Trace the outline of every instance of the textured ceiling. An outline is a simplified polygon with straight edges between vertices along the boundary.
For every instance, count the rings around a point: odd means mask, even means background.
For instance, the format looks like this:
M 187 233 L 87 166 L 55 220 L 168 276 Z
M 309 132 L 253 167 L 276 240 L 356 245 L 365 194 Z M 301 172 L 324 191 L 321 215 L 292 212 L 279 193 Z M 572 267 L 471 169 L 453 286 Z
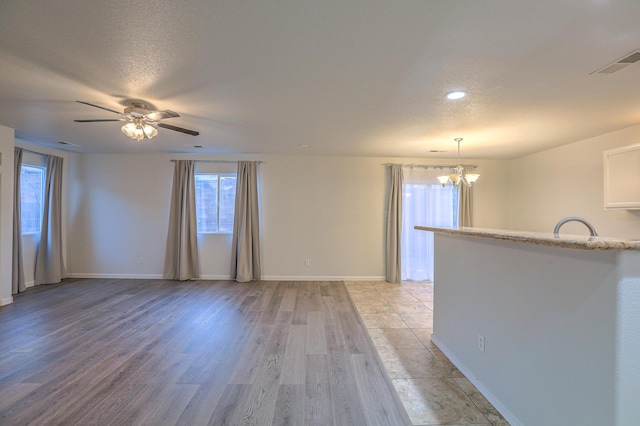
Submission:
M 640 47 L 640 0 L 548 0 L 521 2 L 511 0 L 333 1 L 272 0 L 250 1 L 165 1 L 7 0 L 0 2 L 0 124 L 16 129 L 17 138 L 52 147 L 62 140 L 79 146 L 76 151 L 110 153 L 165 152 L 391 156 L 406 157 L 449 156 L 455 151 L 454 137 L 463 137 L 463 156 L 482 158 L 510 158 L 640 124 L 640 62 L 611 75 L 590 75 L 594 71 Z M 170 109 L 182 115 L 165 122 L 200 131 L 200 136 L 194 137 L 164 129 L 151 141 L 135 142 L 120 133 L 120 123 L 75 123 L 74 119 L 118 118 L 115 114 L 74 102 L 80 100 L 121 111 L 131 99 L 140 99 L 158 110 Z M 447 101 L 443 94 L 458 87 L 467 90 L 470 96 L 458 102 Z M 428 150 L 449 150 L 443 154 L 428 154 Z

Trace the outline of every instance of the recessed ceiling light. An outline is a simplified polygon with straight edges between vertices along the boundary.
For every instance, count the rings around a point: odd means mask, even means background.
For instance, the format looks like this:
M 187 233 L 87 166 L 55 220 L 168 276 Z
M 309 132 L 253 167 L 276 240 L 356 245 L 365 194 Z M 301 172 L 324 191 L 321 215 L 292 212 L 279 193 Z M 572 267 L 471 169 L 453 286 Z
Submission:
M 450 100 L 455 100 L 463 98 L 467 95 L 467 92 L 463 90 L 454 90 L 447 93 L 446 93 L 445 97 Z

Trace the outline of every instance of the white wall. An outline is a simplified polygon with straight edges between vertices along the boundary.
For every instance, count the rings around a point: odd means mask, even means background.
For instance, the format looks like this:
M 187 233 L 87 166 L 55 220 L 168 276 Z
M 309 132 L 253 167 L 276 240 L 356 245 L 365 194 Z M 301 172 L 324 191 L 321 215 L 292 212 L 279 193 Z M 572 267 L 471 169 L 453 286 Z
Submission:
M 79 154 L 70 162 L 68 256 L 67 268 L 70 276 L 144 276 L 162 274 L 167 231 L 168 216 L 172 178 L 172 165 L 165 156 Z
M 640 125 L 629 128 L 509 161 L 509 229 L 551 232 L 555 225 L 561 218 L 568 216 L 580 216 L 592 223 L 600 235 L 605 236 L 640 237 L 640 211 L 604 211 L 603 176 L 603 150 L 640 143 Z M 585 234 L 589 233 L 583 225 L 575 223 L 563 226 L 561 233 Z
M 287 277 L 357 277 L 378 279 L 384 274 L 381 242 L 384 238 L 385 170 L 379 159 L 346 158 L 286 157 L 269 157 L 261 167 L 264 249 L 264 274 L 281 280 Z M 310 259 L 310 267 L 304 265 L 304 259 Z
M 261 220 L 263 275 L 264 279 L 381 279 L 384 275 L 384 229 L 387 182 L 387 169 L 382 163 L 429 163 L 424 159 L 403 159 L 348 157 L 259 156 L 250 158 L 215 157 L 222 160 L 241 159 L 260 160 Z M 81 154 L 71 161 L 69 196 L 69 254 L 68 269 L 72 276 L 155 277 L 162 275 L 173 170 L 172 158 L 188 158 L 183 155 L 119 155 Z M 506 190 L 503 184 L 507 168 L 502 161 L 473 161 L 482 175 L 475 189 L 477 225 L 485 227 L 507 227 Z M 230 267 L 230 235 L 199 235 L 201 274 L 204 278 L 228 278 Z M 304 259 L 310 259 L 310 266 L 304 266 Z
M 13 192 L 14 178 L 13 174 L 14 148 L 14 130 L 8 127 L 0 126 L 0 306 L 7 304 L 12 303 L 13 299 L 11 294 L 12 280 L 12 252 L 13 230 Z
M 509 170 L 507 162 L 503 160 L 469 160 L 463 162 L 477 164 L 479 167 L 474 171 L 482 175 L 474 186 L 474 227 L 485 228 L 504 229 L 509 226 L 509 212 L 508 203 L 509 199 L 508 188 L 508 174 Z

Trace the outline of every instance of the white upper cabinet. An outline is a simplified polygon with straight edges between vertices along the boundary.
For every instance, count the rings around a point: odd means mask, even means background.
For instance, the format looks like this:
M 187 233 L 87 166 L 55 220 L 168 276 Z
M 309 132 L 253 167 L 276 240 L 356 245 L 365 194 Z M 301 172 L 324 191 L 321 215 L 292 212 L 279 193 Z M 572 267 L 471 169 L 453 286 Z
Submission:
M 609 150 L 603 151 L 604 167 L 604 208 L 608 210 L 624 209 L 629 210 L 640 210 L 640 144 L 636 144 L 630 146 Z

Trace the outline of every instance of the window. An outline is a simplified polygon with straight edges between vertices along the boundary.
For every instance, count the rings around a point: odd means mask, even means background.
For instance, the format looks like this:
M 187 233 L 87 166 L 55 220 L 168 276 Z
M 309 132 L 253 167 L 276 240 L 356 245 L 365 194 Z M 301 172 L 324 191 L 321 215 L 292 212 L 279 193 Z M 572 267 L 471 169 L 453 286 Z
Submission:
M 219 173 L 215 174 L 207 173 L 195 173 L 195 180 L 196 206 L 197 233 L 233 233 L 234 216 L 236 181 L 236 174 L 232 173 Z
M 40 234 L 43 210 L 45 171 L 44 167 L 23 164 L 21 169 L 20 180 L 21 214 L 21 230 L 22 234 Z

